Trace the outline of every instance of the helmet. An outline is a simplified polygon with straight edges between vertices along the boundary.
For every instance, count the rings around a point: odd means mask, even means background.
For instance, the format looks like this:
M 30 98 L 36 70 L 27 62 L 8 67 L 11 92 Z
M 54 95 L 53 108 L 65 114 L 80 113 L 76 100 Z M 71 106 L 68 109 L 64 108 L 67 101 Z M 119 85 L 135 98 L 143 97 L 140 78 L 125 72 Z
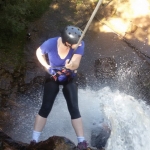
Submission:
M 72 45 L 73 44 L 77 44 L 82 34 L 82 30 L 80 28 L 70 25 L 68 26 L 66 26 L 61 33 L 62 41 L 63 43 L 67 42 Z

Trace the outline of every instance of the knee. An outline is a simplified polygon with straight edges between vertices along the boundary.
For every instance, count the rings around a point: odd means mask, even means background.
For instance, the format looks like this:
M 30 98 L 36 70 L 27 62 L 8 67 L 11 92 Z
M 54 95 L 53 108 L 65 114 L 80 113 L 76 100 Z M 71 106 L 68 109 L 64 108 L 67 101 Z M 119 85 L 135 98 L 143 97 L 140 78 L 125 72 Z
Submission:
M 65 97 L 67 100 L 70 99 L 78 99 L 77 95 L 78 93 L 77 85 L 74 83 L 70 83 L 66 85 L 65 85 L 63 89 L 63 93 Z
M 42 106 L 41 109 L 40 109 L 38 114 L 42 117 L 47 118 L 51 110 L 51 107 L 45 106 L 47 107 Z
M 76 119 L 81 117 L 80 112 L 78 107 L 71 107 L 73 108 L 69 108 L 69 112 L 71 117 L 71 119 Z

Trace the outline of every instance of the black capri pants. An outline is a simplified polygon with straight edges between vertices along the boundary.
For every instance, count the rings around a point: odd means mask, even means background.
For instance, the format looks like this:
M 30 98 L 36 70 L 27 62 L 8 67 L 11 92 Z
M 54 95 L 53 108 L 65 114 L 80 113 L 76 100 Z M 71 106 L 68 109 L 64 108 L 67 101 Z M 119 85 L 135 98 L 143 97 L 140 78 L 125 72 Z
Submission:
M 68 109 L 71 117 L 71 119 L 76 119 L 81 117 L 78 106 L 78 91 L 77 84 L 72 80 L 68 82 L 64 83 L 63 84 L 58 82 L 51 79 L 48 79 L 45 84 L 44 86 L 44 90 L 43 99 L 42 105 L 39 111 L 39 115 L 45 118 L 47 118 L 51 110 L 54 103 L 56 97 L 59 91 L 59 85 L 63 85 L 63 93 L 66 100 Z

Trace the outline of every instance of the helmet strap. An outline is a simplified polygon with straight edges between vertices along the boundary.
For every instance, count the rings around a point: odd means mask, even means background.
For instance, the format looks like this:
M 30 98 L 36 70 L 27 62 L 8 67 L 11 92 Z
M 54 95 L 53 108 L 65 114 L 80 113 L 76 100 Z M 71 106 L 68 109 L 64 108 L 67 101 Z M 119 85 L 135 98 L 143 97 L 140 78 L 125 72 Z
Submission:
M 67 46 L 66 42 L 62 43 L 66 46 Z
M 72 48 L 72 44 L 67 45 L 65 41 L 64 45 L 70 48 Z

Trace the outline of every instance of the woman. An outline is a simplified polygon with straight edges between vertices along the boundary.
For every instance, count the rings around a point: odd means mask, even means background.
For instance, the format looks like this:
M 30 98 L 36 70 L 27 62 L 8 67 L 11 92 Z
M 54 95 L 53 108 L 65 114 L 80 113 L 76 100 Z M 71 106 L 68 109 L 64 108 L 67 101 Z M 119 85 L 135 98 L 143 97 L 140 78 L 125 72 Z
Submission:
M 61 37 L 50 38 L 39 47 L 36 52 L 37 57 L 40 63 L 45 67 L 49 74 L 49 77 L 46 82 L 44 86 L 44 92 L 42 105 L 37 116 L 36 116 L 33 134 L 32 138 L 32 142 L 38 142 L 41 132 L 46 124 L 47 118 L 52 108 L 54 101 L 59 90 L 59 85 L 63 85 L 63 93 L 67 103 L 68 108 L 71 118 L 72 125 L 74 129 L 77 136 L 78 142 L 78 143 L 77 147 L 82 150 L 87 148 L 87 144 L 84 138 L 82 121 L 78 106 L 78 102 L 77 87 L 76 83 L 74 82 L 74 78 L 76 74 L 76 69 L 79 67 L 82 56 L 84 52 L 84 44 L 83 40 L 79 45 L 75 52 L 74 50 L 81 36 L 82 32 L 78 27 L 72 26 L 66 26 L 61 33 Z M 48 56 L 49 63 L 47 63 L 45 56 L 45 55 L 49 55 Z

